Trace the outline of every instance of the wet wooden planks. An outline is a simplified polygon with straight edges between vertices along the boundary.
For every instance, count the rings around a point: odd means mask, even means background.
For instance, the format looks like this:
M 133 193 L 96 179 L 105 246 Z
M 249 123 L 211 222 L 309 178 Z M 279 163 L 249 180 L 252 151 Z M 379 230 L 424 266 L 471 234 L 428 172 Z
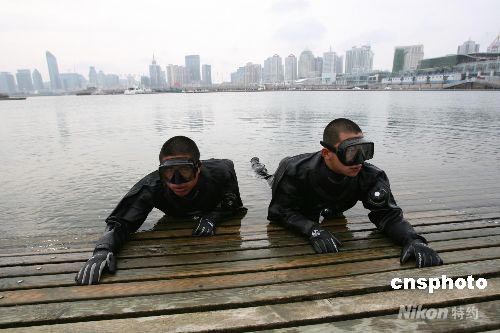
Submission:
M 325 225 L 345 243 L 340 254 L 316 255 L 305 239 L 266 222 L 229 221 L 219 227 L 217 236 L 203 239 L 190 237 L 191 227 L 190 223 L 174 223 L 161 225 L 154 231 L 137 234 L 120 253 L 117 274 L 106 276 L 99 286 L 75 286 L 72 277 L 90 255 L 97 234 L 67 236 L 50 241 L 61 245 L 48 248 L 28 246 L 16 240 L 1 246 L 0 265 L 0 328 L 8 332 L 93 332 L 101 331 L 144 332 L 196 332 L 217 331 L 237 332 L 252 331 L 295 332 L 362 331 L 371 330 L 418 331 L 488 330 L 500 328 L 500 207 L 490 205 L 460 210 L 440 209 L 406 212 L 407 216 L 418 232 L 425 236 L 446 262 L 444 266 L 420 269 L 398 263 L 400 249 L 375 230 L 365 215 L 355 215 L 345 220 L 331 220 Z M 391 290 L 390 281 L 396 277 L 440 277 L 444 275 L 455 278 L 468 276 L 485 277 L 488 281 L 487 289 L 439 290 L 431 294 L 423 290 Z M 451 312 L 454 307 L 474 306 L 480 316 L 476 319 L 419 320 L 398 318 L 400 305 L 420 304 L 427 307 L 447 309 Z M 35 241 L 44 244 L 48 238 L 38 237 Z

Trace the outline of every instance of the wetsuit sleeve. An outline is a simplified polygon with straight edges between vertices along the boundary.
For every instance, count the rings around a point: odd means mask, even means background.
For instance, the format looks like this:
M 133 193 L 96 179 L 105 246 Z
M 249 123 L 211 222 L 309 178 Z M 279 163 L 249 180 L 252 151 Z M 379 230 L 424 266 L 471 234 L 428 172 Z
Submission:
M 309 236 L 312 228 L 316 225 L 314 222 L 310 220 L 300 213 L 301 204 L 305 202 L 302 192 L 299 185 L 292 177 L 285 175 L 278 183 L 273 191 L 273 196 L 268 211 L 268 219 L 276 222 L 287 228 L 291 229 L 304 235 Z
M 154 207 L 153 194 L 151 188 L 141 185 L 142 180 L 133 187 L 125 197 L 121 200 L 117 206 L 106 220 L 107 225 L 103 235 L 96 245 L 96 250 L 105 249 L 113 252 L 117 252 L 128 238 L 130 233 L 136 232 L 146 219 L 148 215 Z
M 404 218 L 402 210 L 397 204 L 390 189 L 390 184 L 385 172 L 381 172 L 377 176 L 374 182 L 363 195 L 362 201 L 364 207 L 370 210 L 368 216 L 371 222 L 375 224 L 379 230 L 383 232 L 399 245 L 404 245 L 415 239 L 420 239 L 427 243 L 424 237 L 417 234 L 409 222 Z
M 243 205 L 240 194 L 238 182 L 236 174 L 233 163 L 227 159 L 227 163 L 229 164 L 229 172 L 226 174 L 225 181 L 220 184 L 222 194 L 221 199 L 216 206 L 212 213 L 218 221 L 226 218 L 230 218 L 236 215 L 237 213 L 246 212 L 246 208 L 243 207 Z

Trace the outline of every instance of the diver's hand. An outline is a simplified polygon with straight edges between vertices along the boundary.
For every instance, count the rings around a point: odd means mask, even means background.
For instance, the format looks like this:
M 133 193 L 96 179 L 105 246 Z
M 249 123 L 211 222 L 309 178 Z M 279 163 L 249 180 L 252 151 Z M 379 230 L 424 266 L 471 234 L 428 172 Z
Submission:
M 213 215 L 209 214 L 209 215 L 202 216 L 199 220 L 197 225 L 193 230 L 192 235 L 195 236 L 213 236 L 215 233 L 215 225 L 216 223 L 215 218 Z
M 328 231 L 315 226 L 311 229 L 309 241 L 310 241 L 316 253 L 330 253 L 339 252 L 339 247 L 341 246 L 341 242 L 336 238 Z
M 104 270 L 107 269 L 111 273 L 116 273 L 116 259 L 112 251 L 104 250 L 99 250 L 89 259 L 75 276 L 75 282 L 79 285 L 89 285 L 98 283 Z
M 415 239 L 406 244 L 402 250 L 400 260 L 401 264 L 405 264 L 410 258 L 415 258 L 416 264 L 415 266 L 420 268 L 425 267 L 431 266 L 442 265 L 443 261 L 438 254 L 420 239 Z

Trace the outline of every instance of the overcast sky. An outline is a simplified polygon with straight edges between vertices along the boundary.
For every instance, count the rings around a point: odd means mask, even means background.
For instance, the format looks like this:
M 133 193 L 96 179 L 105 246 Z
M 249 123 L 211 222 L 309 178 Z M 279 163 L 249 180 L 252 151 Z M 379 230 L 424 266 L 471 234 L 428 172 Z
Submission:
M 263 63 L 265 58 L 277 53 L 283 58 L 292 53 L 298 56 L 307 47 L 317 56 L 331 48 L 342 55 L 353 46 L 370 44 L 374 53 L 374 69 L 391 69 L 394 47 L 398 45 L 424 44 L 425 58 L 456 53 L 457 46 L 470 38 L 480 44 L 480 50 L 485 51 L 487 47 L 500 32 L 500 0 L 420 0 L 412 1 L 380 0 L 335 1 L 283 0 L 266 1 L 248 0 L 181 1 L 151 0 L 122 1 L 86 0 L 0 0 L 0 71 L 14 72 L 20 68 L 39 69 L 44 79 L 48 80 L 45 51 L 49 50 L 57 57 L 60 72 L 76 71 L 88 77 L 88 65 L 108 73 L 125 74 L 146 74 L 153 54 L 163 69 L 169 64 L 183 65 L 185 54 L 200 54 L 202 63 L 212 64 L 213 81 L 229 80 L 229 73 L 248 62 Z

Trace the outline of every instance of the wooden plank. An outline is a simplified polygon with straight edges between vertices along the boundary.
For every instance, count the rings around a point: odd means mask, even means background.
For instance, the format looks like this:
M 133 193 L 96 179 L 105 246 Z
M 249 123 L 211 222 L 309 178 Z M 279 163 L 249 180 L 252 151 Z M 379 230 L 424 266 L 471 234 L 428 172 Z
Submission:
M 489 261 L 484 261 L 471 264 L 460 264 L 450 265 L 445 269 L 414 269 L 406 271 L 404 275 L 400 272 L 392 272 L 358 276 L 354 278 L 345 278 L 323 279 L 298 283 L 294 282 L 286 282 L 272 285 L 170 294 L 166 295 L 154 295 L 72 302 L 53 303 L 0 308 L 0 328 L 18 326 L 27 326 L 38 324 L 73 322 L 84 320 L 98 320 L 116 318 L 128 318 L 141 316 L 226 309 L 260 305 L 292 302 L 361 294 L 391 290 L 388 285 L 391 278 L 400 276 L 425 277 L 439 276 L 440 272 L 444 272 L 448 277 L 453 278 L 471 275 L 477 276 L 496 272 L 495 262 Z M 488 278 L 488 288 L 495 288 L 500 282 L 500 278 Z M 499 288 L 495 292 L 500 293 Z
M 91 321 L 63 324 L 36 326 L 30 327 L 30 332 L 88 332 L 92 331 L 149 332 L 167 331 L 188 332 L 204 332 L 218 330 L 223 330 L 275 328 L 318 322 L 341 320 L 355 317 L 369 317 L 382 314 L 394 314 L 398 312 L 401 305 L 420 304 L 427 307 L 449 306 L 450 304 L 457 304 L 487 301 L 500 295 L 500 279 L 490 279 L 491 288 L 468 290 L 449 289 L 436 291 L 430 294 L 422 290 L 391 291 L 351 296 L 330 298 L 308 301 L 211 311 L 142 317 L 137 318 Z M 500 317 L 488 315 L 481 319 L 481 324 L 495 325 L 500 324 Z M 7 328 L 5 332 L 18 332 L 26 328 Z M 492 305 L 498 306 L 500 301 L 491 301 Z M 489 306 L 487 314 L 494 313 Z
M 153 252 L 140 248 L 136 248 L 132 256 L 126 253 L 120 253 L 120 268 L 149 267 L 186 264 L 232 261 L 277 257 L 282 257 L 305 254 L 314 254 L 312 247 L 307 244 L 298 246 L 283 248 L 255 249 L 250 249 L 238 251 L 230 251 L 214 253 L 180 254 L 173 256 L 167 254 L 170 258 L 158 258 L 153 261 L 149 260 L 145 261 L 143 257 L 149 258 L 154 257 L 165 257 L 164 251 Z M 4 263 L 9 263 L 9 265 L 5 265 L 0 272 L 0 278 L 19 276 L 24 275 L 25 276 L 75 272 L 79 270 L 81 266 L 88 258 L 90 254 L 86 252 L 83 254 L 70 254 L 63 256 L 50 255 L 35 257 L 30 256 L 22 257 L 14 257 L 10 263 L 5 260 L 0 262 L 0 266 Z M 434 225 L 421 227 L 417 231 L 425 236 L 427 231 L 460 230 L 467 230 L 467 228 L 476 228 L 482 226 L 490 226 L 491 223 L 487 221 L 478 221 L 469 223 L 454 223 L 450 225 Z M 366 238 L 380 238 L 385 236 L 379 233 L 373 234 L 366 234 Z M 342 233 L 337 234 L 340 239 L 345 240 Z M 347 246 L 342 250 L 356 249 L 351 247 Z M 31 261 L 36 264 L 27 264 Z M 146 265 L 147 261 L 152 265 Z M 348 245 L 353 243 L 346 242 Z
M 266 272 L 254 270 L 235 274 L 234 269 L 226 268 L 229 274 L 222 274 L 221 268 L 218 268 L 221 275 L 208 275 L 204 272 L 193 271 L 189 276 L 186 272 L 177 271 L 169 272 L 180 278 L 183 274 L 183 279 L 175 279 L 148 281 L 144 278 L 145 272 L 138 273 L 136 277 L 138 281 L 133 282 L 126 271 L 118 271 L 117 276 L 107 276 L 101 285 L 80 287 L 73 284 L 74 273 L 68 276 L 59 275 L 48 278 L 28 281 L 32 286 L 37 285 L 40 289 L 3 291 L 0 306 L 72 300 L 91 298 L 100 298 L 188 291 L 203 290 L 270 284 L 291 281 L 301 281 L 354 275 L 395 270 L 403 270 L 412 268 L 411 264 L 400 266 L 398 259 L 381 259 L 354 263 L 343 263 L 331 265 L 273 270 Z M 498 250 L 491 250 L 491 248 L 485 248 L 480 251 L 458 251 L 441 253 L 443 260 L 448 264 L 492 258 L 498 258 Z M 51 282 L 58 277 L 56 285 L 66 285 L 66 287 L 56 286 Z M 168 278 L 164 273 L 162 278 Z M 123 283 L 117 283 L 120 278 Z M 160 279 L 161 274 L 155 276 Z M 110 283 L 113 278 L 114 283 Z

